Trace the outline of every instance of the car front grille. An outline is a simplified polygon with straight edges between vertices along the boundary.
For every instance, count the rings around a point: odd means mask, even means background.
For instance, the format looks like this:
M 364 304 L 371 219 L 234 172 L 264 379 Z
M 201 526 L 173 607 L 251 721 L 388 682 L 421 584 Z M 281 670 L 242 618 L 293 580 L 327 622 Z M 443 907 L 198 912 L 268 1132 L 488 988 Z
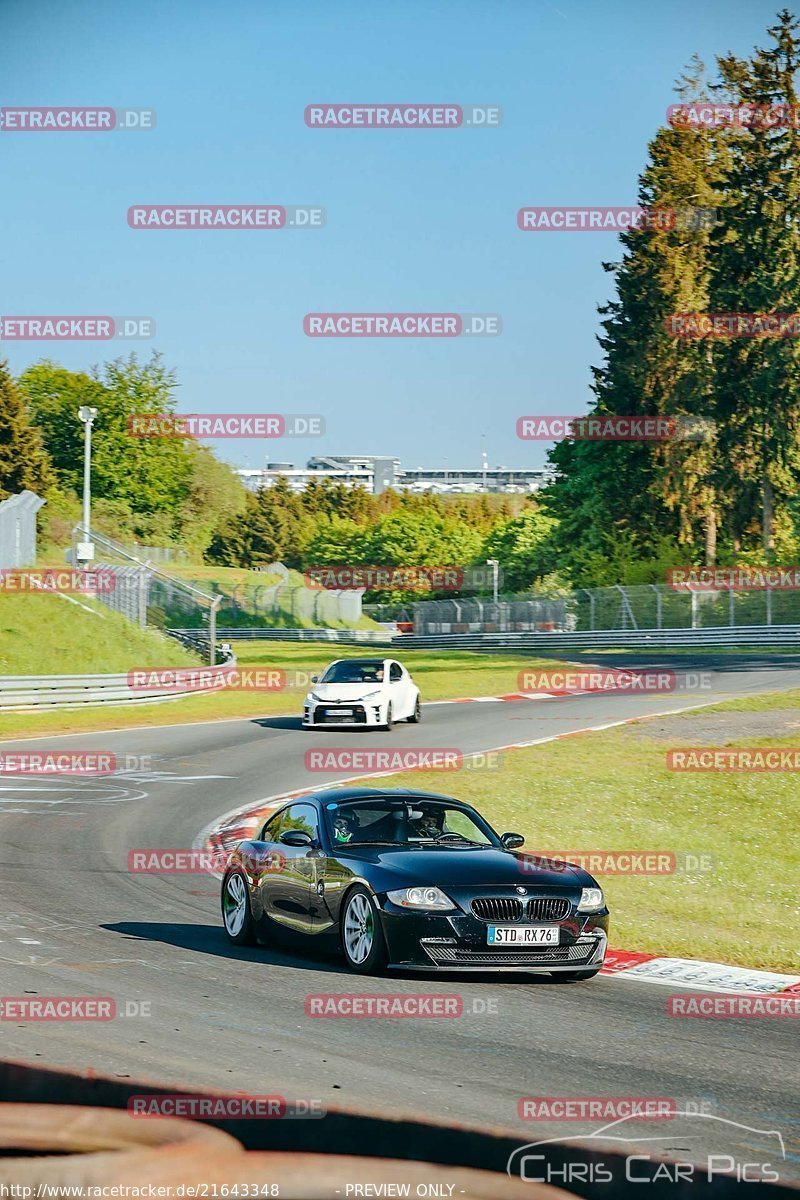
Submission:
M 572 907 L 569 899 L 561 897 L 532 898 L 528 903 L 527 910 L 527 920 L 561 921 L 570 913 Z
M 560 921 L 568 916 L 572 907 L 570 900 L 562 897 L 548 897 L 534 898 L 524 902 L 515 898 L 497 897 L 482 897 L 473 900 L 471 904 L 472 914 L 481 920 L 494 922 L 545 921 Z
M 323 724 L 327 721 L 336 722 L 359 723 L 366 723 L 366 712 L 363 706 L 353 705 L 336 706 L 332 705 L 322 706 L 313 711 L 313 724 Z M 342 717 L 342 707 L 351 711 Z
M 548 963 L 558 965 L 574 964 L 578 965 L 588 963 L 595 952 L 597 943 L 580 943 L 563 946 L 533 946 L 520 950 L 493 951 L 489 949 L 473 950 L 427 942 L 423 940 L 420 944 L 436 965 L 467 966 L 529 966 Z
M 522 901 L 511 898 L 493 898 L 481 898 L 473 900 L 471 906 L 473 914 L 481 920 L 490 921 L 518 921 L 522 919 L 523 910 Z

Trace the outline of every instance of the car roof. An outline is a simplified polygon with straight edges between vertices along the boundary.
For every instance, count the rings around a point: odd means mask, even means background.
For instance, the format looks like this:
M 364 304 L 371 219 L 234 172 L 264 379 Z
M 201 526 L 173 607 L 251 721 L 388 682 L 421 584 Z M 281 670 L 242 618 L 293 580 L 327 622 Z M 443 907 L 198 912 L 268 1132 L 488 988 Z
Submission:
M 377 655 L 362 655 L 336 659 L 331 661 L 330 665 L 334 665 L 340 662 L 356 663 L 363 662 L 393 662 L 398 660 Z
M 311 800 L 315 800 L 319 802 L 343 802 L 349 800 L 373 799 L 382 797 L 393 798 L 413 797 L 423 799 L 445 801 L 458 804 L 467 804 L 448 795 L 407 788 L 384 788 L 342 787 L 340 788 L 330 788 L 296 797 L 291 802 L 301 802 Z

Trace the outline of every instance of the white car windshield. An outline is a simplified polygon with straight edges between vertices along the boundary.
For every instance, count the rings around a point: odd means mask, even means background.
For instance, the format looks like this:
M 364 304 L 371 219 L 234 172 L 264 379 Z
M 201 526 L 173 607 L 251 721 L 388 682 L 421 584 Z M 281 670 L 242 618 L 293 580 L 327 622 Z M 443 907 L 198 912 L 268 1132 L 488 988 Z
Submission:
M 334 663 L 328 668 L 322 677 L 321 682 L 325 684 L 334 683 L 382 683 L 384 676 L 384 664 L 382 660 L 347 660 Z

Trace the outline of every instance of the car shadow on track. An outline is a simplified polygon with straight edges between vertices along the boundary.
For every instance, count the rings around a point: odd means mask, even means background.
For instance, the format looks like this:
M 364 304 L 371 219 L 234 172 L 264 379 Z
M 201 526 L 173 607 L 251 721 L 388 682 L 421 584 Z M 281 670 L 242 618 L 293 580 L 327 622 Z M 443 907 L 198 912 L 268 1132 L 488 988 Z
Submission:
M 254 718 L 250 722 L 263 728 L 285 730 L 298 730 L 318 734 L 336 734 L 348 736 L 359 734 L 373 734 L 387 731 L 379 727 L 358 725 L 346 726 L 342 725 L 326 727 L 322 725 L 311 727 L 304 727 L 300 717 L 284 716 L 276 716 L 272 717 Z
M 156 942 L 207 955 L 211 955 L 241 962 L 257 962 L 267 965 L 275 965 L 322 972 L 341 972 L 344 965 L 333 957 L 328 960 L 321 956 L 311 959 L 279 948 L 235 946 L 228 942 L 221 926 L 190 923 L 164 922 L 117 922 L 101 925 L 102 928 L 134 940 Z
M 530 986 L 565 985 L 552 976 L 521 973 L 426 972 L 422 969 L 411 971 L 385 970 L 380 976 L 362 977 L 348 971 L 344 961 L 332 952 L 328 954 L 318 949 L 314 955 L 297 953 L 278 947 L 237 947 L 228 942 L 220 926 L 191 923 L 162 922 L 118 922 L 103 924 L 102 928 L 136 941 L 155 942 L 206 955 L 211 955 L 239 962 L 251 962 L 313 972 L 332 973 L 359 979 L 371 978 L 419 984 L 423 982 L 487 984 L 497 987 L 504 983 Z
M 264 728 L 270 728 L 286 730 L 302 730 L 302 721 L 301 717 L 287 716 L 271 716 L 273 717 L 254 718 L 250 722 Z
M 281 947 L 251 946 L 231 946 L 219 925 L 201 925 L 155 920 L 119 920 L 100 927 L 138 942 L 161 942 L 163 946 L 173 946 L 199 954 L 207 954 L 237 962 L 259 962 L 265 966 L 290 967 L 297 971 L 313 971 L 350 976 L 344 961 L 335 954 L 318 949 L 313 953 L 298 954 Z M 384 971 L 378 976 L 361 977 L 353 972 L 352 979 L 368 979 L 377 985 L 379 978 L 398 986 L 403 979 L 406 984 L 433 983 L 434 978 L 440 986 L 446 984 L 492 984 L 493 988 L 506 984 L 525 984 L 529 986 L 564 985 L 552 976 L 522 973 L 462 972 L 432 973 L 422 970 L 416 971 Z

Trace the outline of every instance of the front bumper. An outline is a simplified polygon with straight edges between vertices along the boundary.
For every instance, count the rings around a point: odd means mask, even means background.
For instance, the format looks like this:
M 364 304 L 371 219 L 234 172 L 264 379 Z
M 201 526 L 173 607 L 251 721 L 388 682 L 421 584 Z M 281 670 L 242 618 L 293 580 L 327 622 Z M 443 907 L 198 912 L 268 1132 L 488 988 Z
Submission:
M 575 914 L 562 921 L 541 923 L 558 925 L 559 945 L 523 946 L 492 946 L 487 944 L 488 922 L 461 911 L 448 914 L 419 914 L 398 909 L 389 902 L 380 903 L 382 926 L 389 953 L 390 966 L 395 969 L 453 971 L 527 971 L 547 974 L 599 968 L 604 960 L 608 943 L 608 910 L 598 914 Z
M 377 728 L 385 724 L 385 703 L 376 704 L 368 701 L 356 701 L 346 704 L 339 704 L 320 702 L 306 703 L 303 708 L 302 723 L 305 728 Z

